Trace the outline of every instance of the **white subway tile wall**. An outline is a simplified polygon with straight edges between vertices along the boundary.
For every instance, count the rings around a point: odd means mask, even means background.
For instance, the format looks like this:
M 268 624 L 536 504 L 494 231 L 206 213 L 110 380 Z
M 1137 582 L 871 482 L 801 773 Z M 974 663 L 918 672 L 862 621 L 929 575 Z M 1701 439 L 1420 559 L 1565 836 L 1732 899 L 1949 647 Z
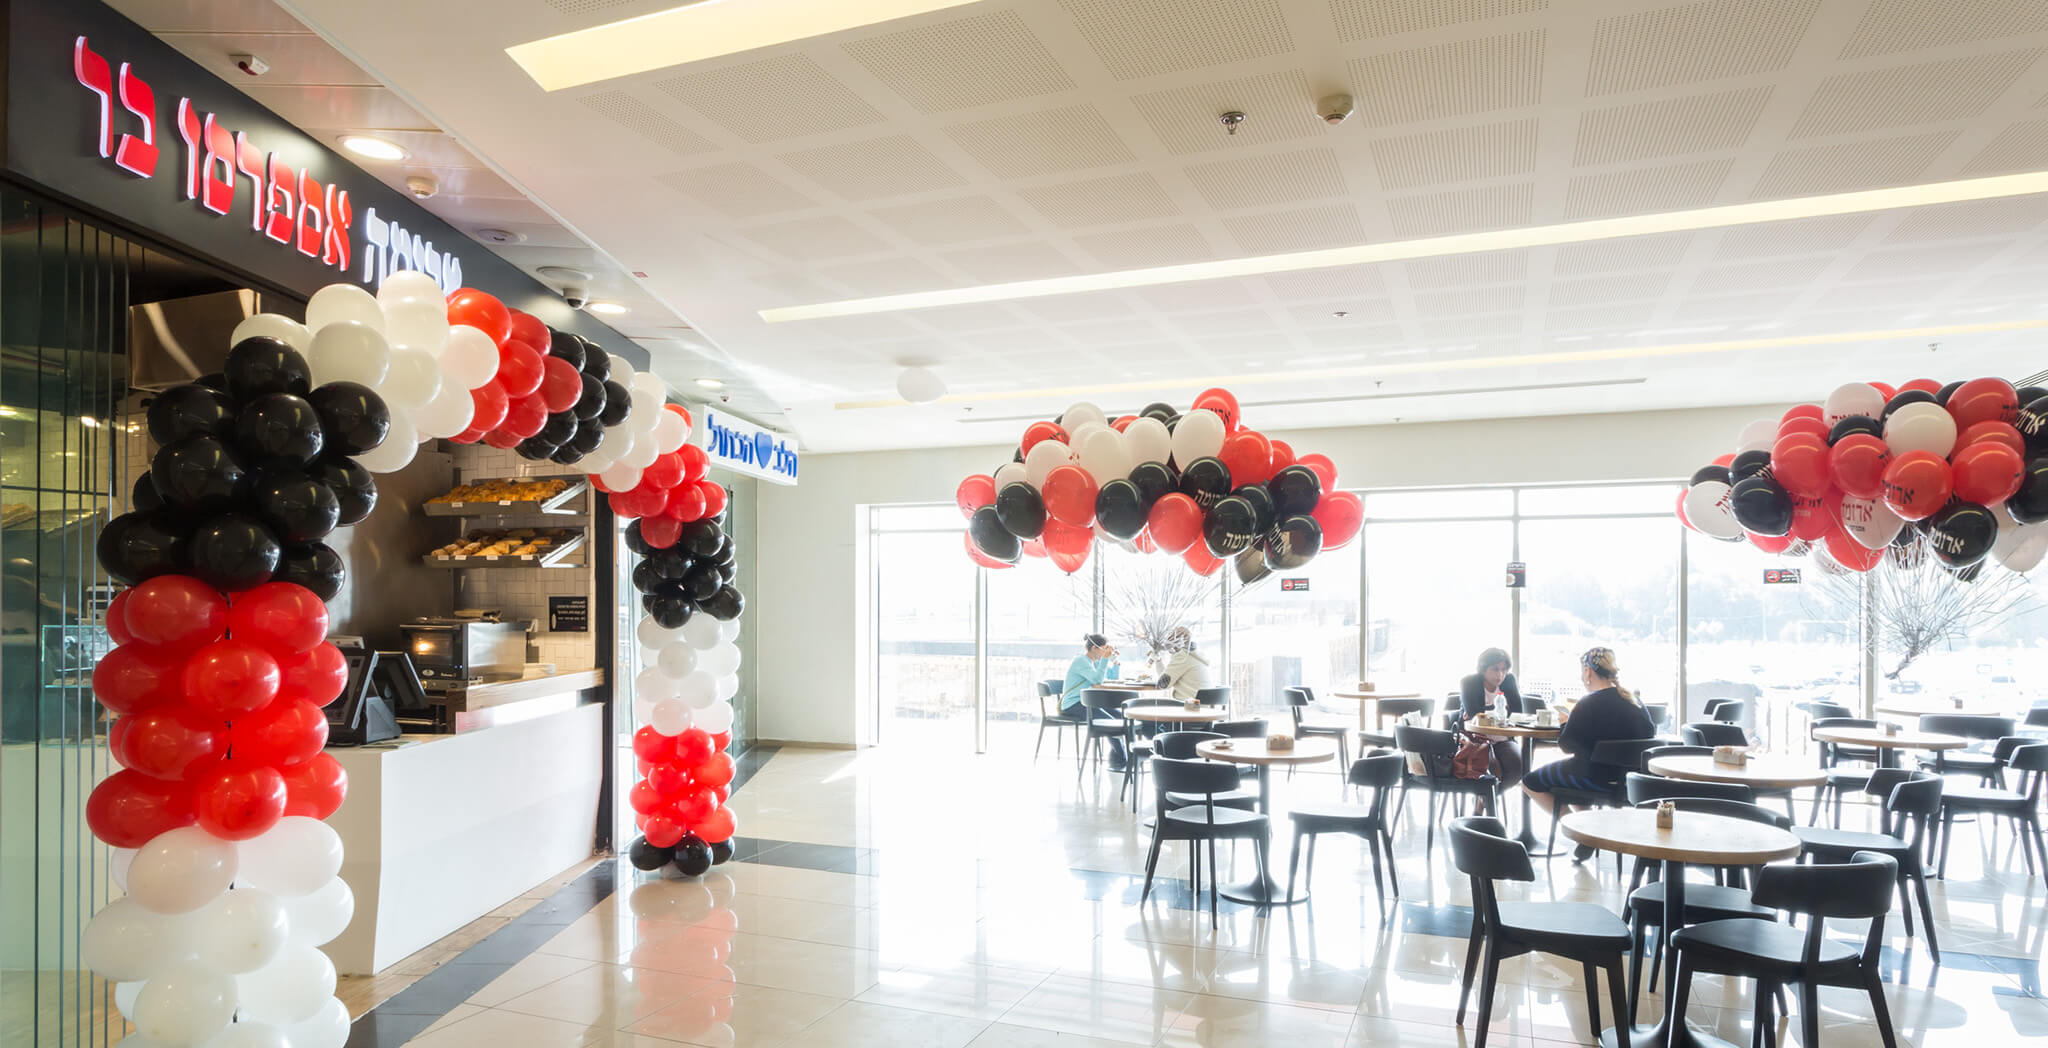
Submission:
M 594 573 L 589 568 L 590 545 L 583 550 L 570 555 L 580 566 L 548 569 L 477 569 L 455 572 L 456 608 L 492 608 L 502 610 L 507 618 L 532 620 L 535 632 L 530 635 L 530 661 L 554 665 L 559 672 L 596 666 L 594 637 L 589 632 L 549 632 L 548 597 L 583 595 L 595 609 Z M 587 475 L 571 466 L 526 460 L 513 452 L 481 444 L 452 446 L 457 484 L 487 479 L 560 476 L 582 479 Z M 473 527 L 511 526 L 588 527 L 588 519 L 556 516 L 528 516 L 476 521 Z

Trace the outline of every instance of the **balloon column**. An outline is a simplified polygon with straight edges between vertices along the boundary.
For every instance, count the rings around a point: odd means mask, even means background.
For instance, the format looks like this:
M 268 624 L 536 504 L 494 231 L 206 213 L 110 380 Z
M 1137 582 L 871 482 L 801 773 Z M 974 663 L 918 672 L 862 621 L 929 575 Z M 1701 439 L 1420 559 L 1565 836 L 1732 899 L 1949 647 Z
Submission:
M 1026 556 L 1047 558 L 1070 575 L 1084 566 L 1098 538 L 1131 550 L 1179 556 L 1199 575 L 1212 575 L 1227 561 L 1234 561 L 1237 578 L 1247 586 L 1277 571 L 1299 569 L 1324 548 L 1342 548 L 1358 534 L 1364 510 L 1358 495 L 1336 490 L 1336 467 L 1325 455 L 1302 454 L 1243 425 L 1237 399 L 1224 389 L 1201 392 L 1184 414 L 1164 402 L 1110 421 L 1093 403 L 1075 404 L 1057 419 L 1035 422 L 1026 429 L 1013 459 L 990 474 L 969 476 L 957 487 L 956 502 L 967 520 L 967 555 L 986 568 L 1008 568 Z
M 1829 563 L 1854 572 L 1867 572 L 1884 561 L 1887 550 L 1922 537 L 1939 563 L 1956 572 L 1970 572 L 1989 558 L 2015 572 L 2029 572 L 2048 552 L 2048 388 L 2017 388 L 2001 378 L 1944 383 L 1918 378 L 1897 386 L 1857 382 L 1838 387 L 1822 403 L 1797 405 L 1778 419 L 1758 419 L 1742 430 L 1735 449 L 1697 471 L 1678 499 L 1677 515 L 1689 528 L 1717 539 L 1749 542 L 1765 552 L 1803 554 L 1817 545 Z

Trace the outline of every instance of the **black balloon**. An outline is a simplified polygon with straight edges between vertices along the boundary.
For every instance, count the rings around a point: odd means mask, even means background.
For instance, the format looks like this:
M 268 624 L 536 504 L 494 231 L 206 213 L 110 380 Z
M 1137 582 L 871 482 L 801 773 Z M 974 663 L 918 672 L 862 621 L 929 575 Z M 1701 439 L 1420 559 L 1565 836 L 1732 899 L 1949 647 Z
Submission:
M 1757 477 L 1771 479 L 1771 452 L 1767 450 L 1751 450 L 1737 454 L 1730 467 L 1731 484 L 1738 484 L 1745 480 Z
M 294 546 L 323 539 L 339 525 L 340 503 L 334 491 L 325 484 L 301 471 L 259 471 L 251 485 L 252 503 L 259 515 L 281 541 Z
M 1930 549 L 1943 564 L 1952 569 L 1966 568 L 1979 563 L 1988 555 L 1997 535 L 1998 521 L 1987 507 L 1973 502 L 1953 501 L 1929 519 L 1928 537 Z
M 1276 515 L 1281 518 L 1311 514 L 1322 496 L 1320 477 L 1306 466 L 1294 465 L 1280 470 L 1266 484 L 1273 497 Z
M 644 593 L 652 591 L 657 585 L 668 580 L 662 576 L 652 560 L 642 560 L 631 572 L 631 583 L 636 590 Z
M 1960 568 L 1951 569 L 1952 573 L 1957 580 L 1966 583 L 1973 583 L 1979 579 L 1988 560 L 1980 560 L 1967 566 Z
M 1947 405 L 1954 392 L 1964 385 L 1963 381 L 1953 381 L 1943 386 L 1936 394 L 1936 403 L 1943 406 Z
M 166 512 L 136 512 L 116 517 L 102 528 L 96 542 L 97 559 L 109 577 L 131 586 L 158 575 L 181 573 L 187 570 L 186 558 L 188 531 L 173 514 Z
M 1175 408 L 1171 405 L 1163 402 L 1155 402 L 1147 405 L 1139 414 L 1140 417 L 1151 418 L 1164 423 L 1176 417 L 1177 413 Z
M 1099 488 L 1096 503 L 1096 519 L 1101 528 L 1117 539 L 1128 541 L 1134 539 L 1147 524 L 1147 509 L 1137 486 L 1127 479 L 1118 478 L 1107 482 Z
M 151 463 L 151 479 L 160 495 L 173 509 L 204 514 L 220 512 L 230 508 L 240 497 L 246 474 L 242 460 L 227 443 L 216 437 L 198 435 L 159 449 Z
M 1752 476 L 1735 484 L 1729 509 L 1739 524 L 1751 533 L 1778 538 L 1789 533 L 1793 517 L 1793 503 L 1788 493 L 1773 480 L 1765 476 Z
M 1831 446 L 1854 434 L 1866 434 L 1883 438 L 1883 424 L 1881 420 L 1861 415 L 1851 415 L 1838 420 L 1831 429 L 1828 440 Z
M 1267 562 L 1278 570 L 1293 570 L 1305 566 L 1322 550 L 1323 534 L 1320 523 L 1309 515 L 1296 515 L 1282 520 L 1263 536 L 1262 546 Z
M 616 426 L 622 424 L 627 418 L 630 412 L 630 394 L 626 388 L 618 382 L 607 379 L 604 383 L 606 403 L 599 417 L 605 426 Z
M 1255 530 L 1262 534 L 1275 523 L 1278 518 L 1274 500 L 1268 488 L 1261 484 L 1250 484 L 1238 488 L 1233 494 L 1246 499 L 1253 507 L 1255 514 Z
M 642 603 L 647 612 L 664 629 L 677 629 L 687 623 L 696 611 L 695 605 L 683 596 L 670 594 L 649 594 Z
M 710 845 L 698 836 L 689 833 L 673 849 L 673 859 L 678 870 L 683 875 L 689 877 L 701 876 L 711 868 L 713 861 Z
M 730 840 L 712 843 L 710 847 L 713 864 L 718 865 L 730 860 L 734 853 L 734 848 Z
M 229 436 L 236 414 L 234 401 L 223 391 L 195 383 L 178 386 L 165 391 L 153 400 L 147 409 L 147 428 L 152 439 L 159 445 L 169 445 L 192 435 Z
M 705 562 L 696 565 L 681 579 L 685 595 L 695 602 L 701 603 L 716 594 L 723 583 L 715 563 Z
M 536 436 L 521 440 L 514 448 L 517 454 L 527 459 L 536 461 L 548 459 L 556 450 L 557 445 L 545 441 Z
M 1156 461 L 1141 463 L 1131 469 L 1128 478 L 1137 488 L 1143 504 L 1149 513 L 1150 508 L 1162 496 L 1176 490 L 1177 483 L 1174 474 L 1165 464 Z
M 587 455 L 595 451 L 605 440 L 605 427 L 599 421 L 592 421 L 588 424 L 580 424 L 576 432 L 569 440 L 568 446 L 575 448 L 579 453 Z
M 581 461 L 585 456 L 583 452 L 576 450 L 573 446 L 565 444 L 557 448 L 555 452 L 549 456 L 550 461 L 562 464 L 571 465 Z
M 1211 555 L 1220 558 L 1232 557 L 1256 542 L 1256 512 L 1246 499 L 1236 496 L 1227 496 L 1216 501 L 1205 513 L 1203 539 Z
M 989 558 L 1006 563 L 1015 563 L 1021 556 L 1021 545 L 1017 536 L 1006 527 L 998 516 L 995 506 L 983 506 L 976 510 L 968 521 L 968 536 L 977 549 Z
M 1180 491 L 1194 499 L 1205 510 L 1231 493 L 1232 485 L 1228 468 L 1220 459 L 1212 456 L 1198 459 L 1188 464 L 1181 474 L 1179 483 Z
M 1731 472 L 1729 467 L 1718 465 L 1709 465 L 1700 468 L 1693 474 L 1688 482 L 1688 487 L 1707 481 L 1714 481 L 1726 484 L 1730 483 Z
M 2024 442 L 2027 455 L 2032 456 L 2048 453 L 2048 396 L 2023 403 L 2014 423 Z
M 997 519 L 1005 529 L 1020 539 L 1036 539 L 1044 532 L 1047 514 L 1042 494 L 1026 482 L 1011 482 L 998 491 L 994 506 Z
M 2015 521 L 2023 525 L 2048 521 L 2048 454 L 2031 458 L 2026 465 L 2020 489 L 2006 501 L 2006 508 Z
M 146 470 L 138 476 L 132 488 L 131 497 L 131 509 L 140 512 L 147 512 L 162 508 L 167 504 L 156 489 L 151 474 Z
M 201 385 L 225 393 L 229 392 L 229 387 L 224 372 L 210 372 L 202 375 L 192 380 L 193 384 Z
M 374 509 L 377 499 L 377 490 L 374 475 L 350 458 L 328 456 L 313 465 L 308 472 L 316 479 L 327 485 L 336 495 L 340 510 L 338 526 L 347 526 L 361 521 Z
M 1183 415 L 1179 413 L 1175 413 L 1164 421 L 1170 434 L 1175 430 Z
M 584 362 L 581 369 L 585 375 L 596 379 L 601 383 L 609 379 L 611 371 L 609 355 L 595 344 L 578 336 L 583 343 L 585 352 Z
M 679 543 L 695 556 L 715 557 L 724 546 L 727 537 L 716 524 L 708 520 L 700 520 L 684 524 L 680 533 Z
M 307 398 L 317 412 L 330 450 L 335 454 L 360 455 L 381 445 L 390 430 L 390 410 L 382 397 L 369 387 L 353 382 L 331 382 L 318 387 Z
M 238 513 L 225 513 L 202 522 L 194 531 L 188 547 L 193 574 L 215 588 L 230 593 L 242 591 L 269 581 L 278 567 L 282 550 L 275 536 L 255 517 Z
M 714 596 L 700 603 L 699 608 L 720 621 L 731 621 L 738 618 L 744 611 L 745 603 L 744 596 L 733 586 L 727 585 L 721 587 Z
M 332 601 L 341 591 L 346 575 L 346 566 L 340 554 L 324 543 L 315 542 L 304 545 L 286 547 L 281 554 L 271 580 L 295 583 L 308 589 L 325 601 Z
M 660 581 L 677 581 L 683 579 L 691 570 L 698 558 L 679 545 L 661 549 L 655 549 L 648 557 L 648 561 L 656 566 L 656 573 Z
M 603 381 L 595 376 L 586 373 L 581 376 L 582 392 L 571 409 L 579 420 L 586 421 L 598 420 L 605 408 L 608 400 Z
M 566 361 L 581 371 L 585 362 L 585 352 L 582 340 L 572 333 L 550 329 L 550 344 L 547 348 L 548 355 Z
M 625 529 L 625 541 L 628 548 L 633 552 L 643 557 L 651 555 L 656 548 L 649 543 L 642 531 L 643 519 L 635 522 Z
M 717 566 L 717 571 L 721 579 L 722 584 L 731 585 L 736 579 L 736 564 L 720 562 Z
M 1899 392 L 1886 403 L 1883 409 L 1883 417 L 1887 419 L 1901 408 L 1916 403 L 1936 403 L 1936 398 L 1934 394 L 1921 389 L 1912 389 Z
M 2022 405 L 2026 405 L 2043 398 L 2048 398 L 2048 387 L 2034 386 L 2025 386 L 2016 388 L 2015 395 L 2015 402 Z
M 628 859 L 635 868 L 645 872 L 657 871 L 672 861 L 672 851 L 652 845 L 644 836 L 635 838 L 629 848 Z
M 568 443 L 580 429 L 577 415 L 571 411 L 550 413 L 537 436 L 543 442 L 559 446 Z
M 310 369 L 304 357 L 283 340 L 268 336 L 253 336 L 240 341 L 230 351 L 222 368 L 228 392 L 240 401 L 247 402 L 265 394 L 279 392 L 305 396 L 312 388 Z
M 1272 566 L 1268 564 L 1262 548 L 1255 544 L 1240 551 L 1234 559 L 1233 567 L 1237 578 L 1242 586 L 1249 586 L 1270 576 L 1273 572 Z
M 272 393 L 255 398 L 243 407 L 237 417 L 234 430 L 236 445 L 247 461 L 258 466 L 279 466 L 302 467 L 318 457 L 324 445 L 323 420 L 307 398 L 287 393 Z

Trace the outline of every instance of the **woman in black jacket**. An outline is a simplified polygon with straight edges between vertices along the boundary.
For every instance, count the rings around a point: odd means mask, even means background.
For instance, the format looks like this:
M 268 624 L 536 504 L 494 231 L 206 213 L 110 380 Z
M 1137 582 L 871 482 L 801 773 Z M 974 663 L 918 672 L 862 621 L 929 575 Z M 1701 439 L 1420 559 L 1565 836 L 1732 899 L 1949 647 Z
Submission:
M 1461 716 L 1467 720 L 1480 713 L 1499 707 L 1497 711 L 1504 715 L 1524 712 L 1521 697 L 1511 669 L 1512 663 L 1508 652 L 1498 648 L 1487 648 L 1478 658 L 1477 671 L 1461 680 Z
M 1567 758 L 1530 771 L 1521 784 L 1544 811 L 1556 814 L 1551 790 L 1562 787 L 1591 792 L 1611 788 L 1626 769 L 1594 763 L 1590 754 L 1601 741 L 1654 738 L 1655 725 L 1631 692 L 1621 686 L 1614 651 L 1598 646 L 1581 655 L 1582 680 L 1589 693 L 1575 704 L 1557 741 Z

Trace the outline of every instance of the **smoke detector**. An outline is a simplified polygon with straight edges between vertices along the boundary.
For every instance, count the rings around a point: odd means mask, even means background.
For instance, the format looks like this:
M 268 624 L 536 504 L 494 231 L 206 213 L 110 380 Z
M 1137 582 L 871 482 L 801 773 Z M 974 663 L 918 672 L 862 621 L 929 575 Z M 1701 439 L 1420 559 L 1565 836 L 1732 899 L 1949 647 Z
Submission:
M 409 175 L 405 180 L 405 186 L 409 195 L 418 200 L 426 200 L 438 194 L 438 181 L 432 177 L 425 175 Z
M 594 280 L 593 274 L 588 271 L 566 266 L 549 265 L 538 267 L 535 272 L 538 276 L 558 284 L 588 284 Z
M 525 235 L 514 231 L 493 227 L 483 227 L 475 231 L 477 237 L 484 242 L 495 244 L 515 244 L 526 240 Z

